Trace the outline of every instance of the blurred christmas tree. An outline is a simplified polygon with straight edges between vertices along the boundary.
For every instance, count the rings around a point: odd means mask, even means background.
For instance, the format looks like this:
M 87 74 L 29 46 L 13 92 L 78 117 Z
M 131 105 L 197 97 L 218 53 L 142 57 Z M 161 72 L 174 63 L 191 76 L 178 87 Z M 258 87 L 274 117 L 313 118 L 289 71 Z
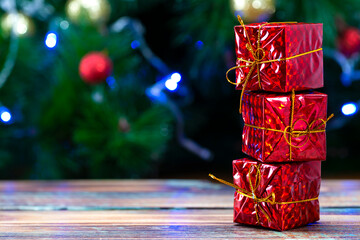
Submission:
M 329 112 L 334 112 L 338 120 L 329 123 L 329 166 L 336 165 L 334 160 L 347 156 L 349 163 L 356 165 L 356 133 L 348 137 L 347 133 L 360 132 L 358 125 L 359 113 L 342 117 L 341 107 L 348 102 L 354 102 L 355 112 L 358 105 L 359 75 L 357 71 L 360 47 L 359 21 L 360 3 L 355 0 L 336 1 L 328 0 L 317 1 L 303 0 L 292 1 L 280 0 L 117 0 L 70 0 L 66 2 L 53 0 L 2 0 L 0 4 L 2 11 L 0 34 L 0 113 L 2 122 L 0 126 L 0 168 L 3 172 L 2 178 L 85 178 L 158 176 L 154 173 L 160 163 L 167 170 L 178 171 L 196 169 L 214 168 L 214 164 L 227 169 L 231 164 L 225 165 L 223 159 L 233 159 L 240 156 L 240 117 L 237 113 L 238 95 L 225 81 L 224 72 L 235 63 L 233 26 L 238 24 L 235 15 L 241 14 L 246 22 L 279 21 L 324 22 L 325 90 L 329 95 Z M 172 137 L 174 122 L 168 109 L 151 101 L 145 93 L 171 73 L 168 68 L 179 70 L 186 80 L 187 90 L 177 89 L 177 83 L 168 86 L 168 95 L 174 99 L 175 104 L 167 104 L 167 98 L 163 100 L 167 106 L 182 106 L 187 134 L 213 151 L 215 155 L 213 163 L 205 164 L 178 146 Z M 152 55 L 151 51 L 156 53 L 168 66 Z M 182 138 L 181 126 L 176 139 Z M 167 161 L 161 161 L 163 151 Z M 348 24 L 338 25 L 339 19 Z M 180 114 L 172 109 L 177 119 Z
M 111 8 L 107 1 L 71 1 L 65 6 L 69 19 L 58 17 L 55 11 L 64 11 L 64 6 L 42 4 L 34 14 L 34 18 L 46 7 L 52 12 L 45 21 L 36 22 L 37 36 L 32 36 L 29 28 L 20 33 L 21 27 L 26 27 L 33 18 L 27 18 L 24 24 L 18 20 L 19 12 L 27 1 L 18 1 L 19 6 L 10 10 L 17 12 L 5 14 L 1 22 L 5 23 L 9 14 L 15 16 L 9 30 L 3 25 L 2 52 L 6 52 L 11 41 L 19 41 L 18 57 L 10 77 L 1 90 L 1 100 L 4 105 L 11 109 L 12 119 L 8 119 L 1 127 L 1 158 L 2 167 L 9 170 L 2 177 L 15 177 L 58 178 L 69 177 L 73 178 L 136 177 L 151 174 L 153 164 L 158 160 L 171 134 L 171 115 L 165 108 L 152 103 L 145 94 L 145 89 L 153 83 L 157 73 L 135 48 L 137 37 L 129 27 L 114 31 L 106 25 Z M 13 27 L 15 38 L 9 38 Z M 79 68 L 81 59 L 83 65 Z

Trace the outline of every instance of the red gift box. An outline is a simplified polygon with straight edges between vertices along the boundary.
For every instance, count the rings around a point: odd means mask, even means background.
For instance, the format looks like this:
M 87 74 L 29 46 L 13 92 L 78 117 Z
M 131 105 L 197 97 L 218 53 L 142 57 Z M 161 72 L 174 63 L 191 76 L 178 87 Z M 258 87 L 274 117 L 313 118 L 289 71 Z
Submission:
M 319 220 L 319 203 L 318 198 L 320 189 L 321 175 L 321 162 L 318 161 L 276 164 L 264 164 L 247 158 L 233 161 L 233 175 L 235 187 L 237 188 L 234 198 L 234 222 L 252 225 L 260 225 L 264 227 L 282 231 L 305 225 Z
M 319 92 L 305 92 L 296 94 L 293 92 L 289 94 L 280 94 L 253 92 L 245 91 L 243 99 L 243 103 L 242 114 L 244 122 L 244 127 L 242 137 L 243 142 L 242 147 L 243 152 L 252 157 L 262 162 L 276 162 L 299 161 L 325 160 L 326 156 L 326 135 L 325 131 L 326 123 L 333 115 L 327 119 L 327 95 Z
M 244 85 L 246 90 L 263 90 L 273 92 L 286 92 L 319 88 L 323 87 L 323 64 L 322 41 L 322 24 L 318 23 L 254 23 L 254 24 L 235 26 L 235 40 L 236 44 L 237 66 L 231 69 L 236 69 L 236 81 L 237 89 L 243 89 Z

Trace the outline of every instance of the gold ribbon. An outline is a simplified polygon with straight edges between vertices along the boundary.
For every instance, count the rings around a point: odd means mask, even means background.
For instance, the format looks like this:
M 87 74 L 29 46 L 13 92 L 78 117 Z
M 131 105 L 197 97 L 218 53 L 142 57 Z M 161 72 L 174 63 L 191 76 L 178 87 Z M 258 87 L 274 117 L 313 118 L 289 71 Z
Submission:
M 226 181 L 222 179 L 220 179 L 211 174 L 208 174 L 211 178 L 231 187 L 235 188 L 237 193 L 248 198 L 252 199 L 255 203 L 255 213 L 257 221 L 258 224 L 259 222 L 259 210 L 262 212 L 269 222 L 271 221 L 270 217 L 269 216 L 264 209 L 259 203 L 266 202 L 266 203 L 270 203 L 271 205 L 278 204 L 283 205 L 285 204 L 300 203 L 312 201 L 318 199 L 318 197 L 301 200 L 284 202 L 276 202 L 276 197 L 274 192 L 271 192 L 270 194 L 263 198 L 256 196 L 255 192 L 259 186 L 261 181 L 261 174 L 260 170 L 261 164 L 257 165 L 251 165 L 248 172 L 247 177 L 248 178 L 251 191 L 246 191 L 248 190 L 243 189 L 236 185 Z M 251 172 L 252 172 L 255 167 L 256 173 L 255 182 L 252 181 L 251 176 Z
M 243 28 L 248 41 L 246 47 L 252 55 L 253 61 L 246 60 L 241 58 L 237 59 L 241 61 L 250 64 L 235 66 L 229 69 L 226 73 L 226 78 L 228 82 L 232 84 L 237 86 L 243 82 L 242 91 L 241 90 L 240 101 L 239 111 L 241 115 L 242 105 L 242 100 L 245 89 L 248 82 L 255 68 L 257 69 L 258 77 L 259 88 L 262 89 L 260 75 L 260 64 L 280 61 L 284 61 L 312 53 L 323 50 L 320 48 L 289 57 L 282 58 L 278 59 L 268 60 L 263 60 L 266 54 L 264 49 L 260 47 L 261 39 L 261 28 L 266 25 L 270 24 L 289 23 L 297 23 L 295 22 L 273 22 L 265 23 L 259 26 L 257 44 L 257 48 L 258 49 L 254 50 L 251 43 L 249 35 L 247 33 L 245 25 L 243 21 L 239 15 L 238 20 Z M 239 83 L 233 82 L 229 79 L 228 74 L 230 71 L 241 68 L 245 68 L 246 67 L 251 67 L 247 75 L 244 79 L 244 81 L 240 81 Z
M 325 132 L 327 122 L 335 115 L 331 114 L 328 118 L 324 120 L 319 118 L 314 120 L 309 124 L 305 119 L 297 119 L 294 123 L 294 116 L 295 108 L 294 110 L 295 102 L 295 92 L 296 91 L 292 90 L 291 98 L 290 119 L 290 125 L 286 126 L 284 130 L 280 130 L 276 129 L 268 128 L 252 125 L 246 123 L 243 125 L 250 127 L 258 129 L 271 131 L 283 133 L 283 136 L 285 140 L 289 146 L 289 160 L 292 160 L 292 147 L 296 148 L 300 148 L 306 145 L 310 138 L 309 134 L 316 133 Z M 292 142 L 292 138 L 297 138 L 301 136 L 306 136 L 306 139 L 304 143 L 300 145 L 293 145 Z M 305 130 L 295 130 L 294 127 L 298 121 L 302 121 L 305 122 L 306 126 L 307 126 Z M 316 127 L 313 127 L 314 123 L 319 122 L 323 122 Z M 288 133 L 289 137 L 286 137 Z

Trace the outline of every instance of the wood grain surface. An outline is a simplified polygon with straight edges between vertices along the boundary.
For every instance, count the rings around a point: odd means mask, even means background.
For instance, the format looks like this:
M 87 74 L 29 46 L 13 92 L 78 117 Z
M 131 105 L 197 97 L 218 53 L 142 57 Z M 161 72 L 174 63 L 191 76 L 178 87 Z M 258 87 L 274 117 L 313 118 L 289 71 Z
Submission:
M 283 232 L 279 232 L 261 228 L 234 224 L 232 220 L 233 188 L 208 181 L 188 180 L 143 180 L 101 181 L 6 181 L 0 182 L 0 237 L 6 239 L 218 239 L 345 239 L 360 239 L 360 180 L 323 180 L 320 194 L 321 214 L 321 220 L 311 225 Z

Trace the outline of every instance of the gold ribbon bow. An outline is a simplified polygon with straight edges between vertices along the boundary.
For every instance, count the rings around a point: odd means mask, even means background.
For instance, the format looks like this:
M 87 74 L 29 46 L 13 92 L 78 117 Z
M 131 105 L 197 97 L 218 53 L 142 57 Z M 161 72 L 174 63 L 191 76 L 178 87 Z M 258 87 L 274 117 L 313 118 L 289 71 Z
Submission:
M 309 134 L 316 133 L 325 132 L 327 122 L 335 115 L 331 114 L 327 119 L 317 119 L 313 120 L 310 124 L 304 119 L 298 119 L 294 122 L 294 116 L 295 108 L 294 110 L 295 102 L 295 92 L 296 91 L 292 90 L 291 98 L 290 119 L 290 124 L 283 130 L 268 128 L 252 125 L 246 123 L 243 125 L 250 127 L 258 129 L 271 131 L 283 133 L 283 136 L 285 140 L 289 146 L 289 160 L 292 160 L 292 147 L 296 148 L 300 148 L 306 145 L 310 138 Z M 296 145 L 292 144 L 292 138 L 297 138 L 302 136 L 306 136 L 306 139 L 303 144 L 300 145 Z M 295 130 L 294 128 L 296 124 L 298 121 L 304 121 L 307 127 L 305 130 Z M 318 121 L 323 122 L 316 127 L 313 127 L 315 123 L 320 122 Z M 289 137 L 286 137 L 288 133 Z
M 237 193 L 248 198 L 252 199 L 255 203 L 255 213 L 257 221 L 258 224 L 259 222 L 259 210 L 262 212 L 269 222 L 271 221 L 270 217 L 269 216 L 264 209 L 259 203 L 266 202 L 266 203 L 270 203 L 271 205 L 278 204 L 285 204 L 300 203 L 312 201 L 318 199 L 318 197 L 295 201 L 283 202 L 276 202 L 276 197 L 274 192 L 271 192 L 270 194 L 263 198 L 256 196 L 256 192 L 260 184 L 261 180 L 261 172 L 260 170 L 261 164 L 257 165 L 251 165 L 248 172 L 247 176 L 249 183 L 251 191 L 246 191 L 248 190 L 243 189 L 236 185 L 226 181 L 222 179 L 220 179 L 211 174 L 208 174 L 211 178 L 231 187 L 235 188 Z M 251 178 L 251 172 L 252 172 L 255 167 L 256 172 L 255 181 L 253 182 Z
M 322 48 L 320 48 L 310 51 L 289 57 L 282 58 L 278 59 L 267 60 L 263 60 L 266 54 L 265 50 L 260 47 L 261 39 L 261 30 L 263 26 L 271 24 L 288 23 L 297 23 L 295 22 L 273 22 L 265 23 L 259 26 L 257 42 L 257 48 L 258 49 L 254 50 L 251 43 L 249 35 L 247 33 L 245 25 L 243 21 L 239 15 L 238 20 L 243 28 L 248 41 L 246 47 L 252 55 L 253 61 L 246 60 L 241 58 L 237 59 L 248 64 L 243 65 L 235 66 L 229 69 L 226 73 L 226 78 L 228 82 L 232 84 L 237 86 L 243 82 L 242 91 L 241 90 L 240 101 L 239 111 L 241 115 L 242 104 L 242 100 L 245 89 L 248 82 L 256 66 L 258 78 L 259 88 L 262 89 L 260 75 L 260 64 L 273 62 L 290 60 L 291 59 L 322 50 Z M 246 67 L 251 67 L 246 77 L 241 81 L 239 83 L 233 82 L 229 79 L 228 74 L 230 71 L 241 68 L 245 68 Z

